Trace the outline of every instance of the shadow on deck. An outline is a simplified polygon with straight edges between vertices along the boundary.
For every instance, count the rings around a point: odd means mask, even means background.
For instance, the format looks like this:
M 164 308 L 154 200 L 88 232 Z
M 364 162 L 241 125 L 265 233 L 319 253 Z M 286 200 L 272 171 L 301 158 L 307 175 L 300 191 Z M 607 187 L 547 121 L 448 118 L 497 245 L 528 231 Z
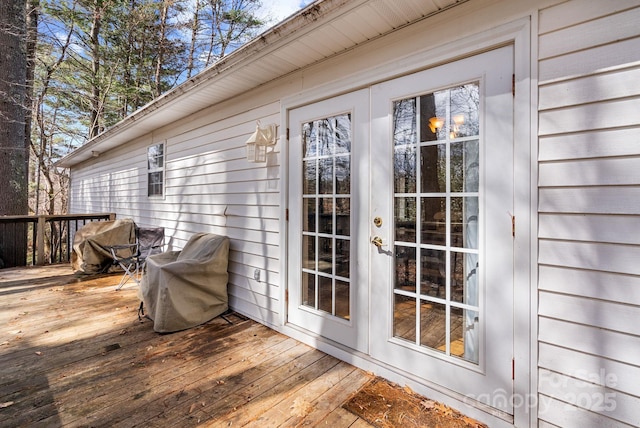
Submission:
M 370 425 L 340 406 L 373 376 L 252 321 L 234 314 L 229 317 L 233 324 L 218 318 L 196 328 L 165 335 L 154 333 L 151 320 L 139 321 L 137 317 L 138 300 L 135 287 L 130 284 L 117 293 L 113 290 L 120 277 L 113 275 L 76 277 L 67 265 L 49 267 L 0 270 L 0 426 L 127 426 L 287 426 L 310 425 L 357 427 Z

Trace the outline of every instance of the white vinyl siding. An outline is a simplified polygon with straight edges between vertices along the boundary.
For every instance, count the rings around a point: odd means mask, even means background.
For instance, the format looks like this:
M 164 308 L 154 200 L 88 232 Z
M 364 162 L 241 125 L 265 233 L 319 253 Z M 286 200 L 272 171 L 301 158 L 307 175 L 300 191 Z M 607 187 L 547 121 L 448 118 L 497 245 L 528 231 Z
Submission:
M 73 168 L 70 212 L 116 212 L 119 218 L 131 218 L 140 225 L 166 227 L 168 250 L 180 250 L 194 232 L 209 232 L 229 236 L 231 244 L 229 259 L 229 295 L 231 307 L 269 325 L 280 325 L 280 185 L 278 177 L 279 157 L 277 152 L 270 155 L 268 164 L 253 164 L 246 161 L 245 142 L 254 130 L 257 119 L 264 123 L 279 123 L 279 102 L 272 103 L 213 122 L 206 116 L 196 121 L 182 121 L 157 132 L 171 149 L 165 152 L 165 194 L 163 199 L 148 199 L 147 194 L 147 149 L 152 143 L 150 136 L 100 155 L 99 162 Z M 254 279 L 255 270 L 259 271 L 259 282 Z
M 515 356 L 515 399 L 528 392 L 530 374 L 538 405 L 535 409 L 515 409 L 520 424 L 533 413 L 530 425 L 544 427 L 640 426 L 640 239 L 640 13 L 640 0 L 468 0 L 431 17 L 426 9 L 414 25 L 395 12 L 390 19 L 379 12 L 373 14 L 359 1 L 334 20 L 309 21 L 286 46 L 255 53 L 255 61 L 263 68 L 238 67 L 217 84 L 189 91 L 178 105 L 195 103 L 200 110 L 174 122 L 167 106 L 161 107 L 162 126 L 71 168 L 70 211 L 74 213 L 112 212 L 146 226 L 165 226 L 169 250 L 180 249 L 193 232 L 223 233 L 231 238 L 229 293 L 231 308 L 322 349 L 323 344 L 305 333 L 287 328 L 282 314 L 287 250 L 281 246 L 286 183 L 281 182 L 282 140 L 266 164 L 253 164 L 246 161 L 245 142 L 255 129 L 256 122 L 285 124 L 282 107 L 294 107 L 368 86 L 489 48 L 485 32 L 496 32 L 501 44 L 507 27 L 518 21 L 530 22 L 533 40 L 523 39 L 515 66 L 533 69 L 531 82 L 516 78 L 516 113 L 526 111 L 520 123 L 532 122 L 538 159 L 529 159 L 529 140 L 515 136 L 520 165 L 531 163 L 535 206 L 531 208 L 532 232 L 518 213 L 518 230 L 535 240 L 531 247 L 532 284 L 517 282 L 518 297 L 526 296 L 531 285 L 534 306 L 519 301 L 516 315 L 538 327 L 530 341 L 533 368 L 525 362 L 528 349 Z M 166 141 L 165 198 L 147 198 L 147 146 Z M 336 353 L 367 368 L 407 379 L 363 355 L 341 349 Z M 365 2 L 369 6 L 397 9 L 444 2 L 394 2 L 387 0 Z M 448 403 L 484 418 L 483 411 L 452 398 Z M 537 103 L 530 112 L 517 99 L 529 91 Z M 262 72 L 270 78 L 245 91 L 248 76 L 256 78 Z M 413 383 L 447 402 L 450 396 L 410 379 Z M 523 333 L 529 325 L 516 323 Z M 515 269 L 520 278 L 529 277 Z M 253 279 L 257 269 L 261 279 Z M 528 245 L 517 250 L 526 253 Z
M 640 262 L 640 184 L 640 84 L 640 5 L 635 1 L 590 2 L 574 0 L 541 11 L 539 17 L 539 207 L 538 379 L 539 397 L 538 415 L 541 426 L 638 426 L 637 410 L 640 406 L 640 370 L 638 363 L 640 344 Z

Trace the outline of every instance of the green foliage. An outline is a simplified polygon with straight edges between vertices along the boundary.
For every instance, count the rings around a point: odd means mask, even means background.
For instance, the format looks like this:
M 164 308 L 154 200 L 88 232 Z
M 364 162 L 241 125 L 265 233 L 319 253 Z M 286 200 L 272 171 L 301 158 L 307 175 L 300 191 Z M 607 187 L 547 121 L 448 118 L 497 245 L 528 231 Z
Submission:
M 32 168 L 39 183 L 41 177 L 46 186 L 39 186 L 49 200 L 65 190 L 49 188 L 66 183 L 65 177 L 53 177 L 65 173 L 54 168 L 55 161 L 156 98 L 202 70 L 226 54 L 254 37 L 263 23 L 254 15 L 260 4 L 259 0 L 40 0 L 37 49 L 34 81 L 32 143 Z

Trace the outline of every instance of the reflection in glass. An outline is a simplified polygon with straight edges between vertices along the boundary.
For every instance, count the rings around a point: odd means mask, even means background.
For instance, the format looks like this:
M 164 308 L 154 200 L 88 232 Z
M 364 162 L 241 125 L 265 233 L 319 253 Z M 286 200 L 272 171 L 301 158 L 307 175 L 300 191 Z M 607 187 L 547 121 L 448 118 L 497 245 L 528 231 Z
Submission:
M 477 284 L 479 271 L 478 258 L 478 254 L 457 252 L 451 252 L 451 270 L 450 274 L 451 280 L 451 300 L 456 302 L 465 303 L 470 305 L 477 306 L 479 302 Z
M 308 232 L 315 232 L 316 218 L 316 198 L 304 198 L 303 201 L 303 231 Z
M 394 293 L 394 335 L 423 346 L 478 364 L 479 330 L 478 326 L 480 286 L 478 278 L 479 263 L 480 177 L 480 92 L 478 82 L 472 82 L 394 102 L 393 107 L 394 223 L 395 260 Z M 469 305 L 463 309 L 455 305 Z M 416 329 L 421 332 L 416 338 Z
M 479 186 L 479 144 L 478 140 L 470 140 L 472 141 L 456 142 L 450 144 L 451 158 L 450 162 L 451 174 L 451 192 L 478 192 Z
M 461 308 L 451 307 L 451 320 L 450 349 L 451 355 L 459 357 L 464 357 L 465 352 L 464 335 L 463 320 L 463 316 L 464 310 Z
M 303 282 L 301 290 L 304 304 L 338 317 L 349 319 L 350 297 L 350 263 L 351 181 L 351 114 L 346 113 L 302 124 L 303 178 L 303 231 L 302 272 Z
M 333 259 L 332 238 L 318 237 L 318 270 L 321 272 L 329 273 L 329 274 L 333 273 L 333 269 L 332 265 Z
M 451 246 L 465 248 L 474 249 L 478 249 L 478 214 L 479 210 L 478 203 L 478 197 L 451 197 Z
M 147 151 L 148 157 L 148 164 L 147 169 L 152 170 L 156 169 L 163 168 L 164 158 L 164 144 L 155 144 L 157 145 L 150 146 Z
M 422 237 L 421 242 L 424 244 L 439 245 L 446 246 L 446 212 L 447 206 L 446 201 L 446 197 L 426 197 L 421 199 L 421 231 Z
M 395 283 L 394 288 L 414 292 L 416 291 L 416 248 L 401 246 L 395 246 Z
M 333 313 L 333 296 L 332 279 L 324 276 L 318 276 L 318 309 L 329 313 Z
M 319 198 L 319 214 L 318 219 L 319 223 L 318 228 L 320 233 L 331 234 L 333 233 L 333 198 Z
M 393 331 L 394 337 L 405 339 L 415 343 L 416 339 L 416 302 L 415 298 L 397 294 L 394 297 L 394 318 Z
M 351 176 L 350 165 L 350 156 L 337 156 L 335 159 L 336 193 L 337 194 L 350 194 L 351 185 L 350 180 Z
M 162 195 L 163 187 L 163 171 L 152 172 L 148 173 L 148 195 Z
M 302 133 L 303 157 L 308 157 L 317 155 L 317 127 L 312 123 L 303 123 Z
M 343 236 L 350 236 L 350 198 L 336 198 L 335 201 L 336 227 L 335 234 Z
M 460 357 L 467 361 L 477 364 L 479 361 L 479 337 L 477 333 L 479 320 L 477 311 L 463 309 L 455 307 L 451 307 L 451 329 L 450 342 L 451 354 Z
M 307 273 L 302 273 L 302 304 L 311 307 L 315 307 L 315 275 Z
M 317 160 L 307 160 L 303 162 L 303 194 L 308 195 L 312 194 L 316 194 L 317 189 L 316 188 L 316 166 Z
M 448 91 L 441 91 L 430 94 L 426 94 L 419 97 L 420 103 L 420 134 L 422 142 L 442 140 L 446 137 L 447 121 L 447 113 Z
M 446 351 L 446 306 L 442 304 L 421 300 L 420 309 L 420 320 L 421 329 L 420 345 L 444 352 Z
M 349 283 L 339 280 L 335 280 L 335 315 L 342 318 L 346 319 L 350 319 L 350 310 L 349 306 L 350 298 L 350 290 Z
M 416 151 L 415 147 L 401 147 L 395 147 L 394 170 L 394 191 L 397 193 L 416 193 Z
M 303 124 L 303 136 L 305 136 L 305 140 L 311 140 L 312 142 L 303 146 L 303 153 L 304 157 L 317 155 L 322 156 L 328 156 L 343 153 L 350 153 L 351 145 L 351 114 L 344 114 Z M 310 129 L 307 134 L 306 128 Z
M 348 113 L 333 117 L 335 121 L 334 129 L 332 129 L 334 136 L 333 141 L 335 142 L 334 149 L 335 154 L 351 153 L 351 114 Z
M 422 294 L 444 299 L 446 296 L 446 252 L 441 250 L 427 249 L 422 248 L 421 251 L 421 285 L 422 287 L 420 291 Z
M 394 210 L 395 218 L 395 239 L 398 241 L 411 242 L 415 242 L 416 238 L 416 198 L 412 197 L 396 197 Z
M 340 276 L 344 278 L 349 278 L 350 256 L 350 241 L 343 239 L 336 239 L 335 242 L 336 247 L 335 266 L 335 275 Z
M 479 87 L 477 83 L 473 83 L 456 87 L 450 89 L 450 138 L 458 138 L 479 135 L 479 105 L 480 101 L 479 94 Z
M 446 181 L 447 177 L 446 172 L 446 144 L 438 144 L 436 145 L 423 146 L 421 149 L 421 188 L 423 193 L 441 193 L 446 192 Z
M 319 167 L 319 184 L 318 193 L 323 194 L 332 194 L 334 190 L 333 185 L 333 161 L 332 157 L 327 159 L 321 159 L 318 161 Z
M 395 146 L 401 145 L 414 144 L 417 142 L 416 126 L 416 102 L 415 98 L 411 98 L 394 102 L 393 111 L 393 140 Z
M 315 236 L 303 235 L 303 255 L 302 264 L 304 268 L 309 269 L 316 269 L 316 241 Z

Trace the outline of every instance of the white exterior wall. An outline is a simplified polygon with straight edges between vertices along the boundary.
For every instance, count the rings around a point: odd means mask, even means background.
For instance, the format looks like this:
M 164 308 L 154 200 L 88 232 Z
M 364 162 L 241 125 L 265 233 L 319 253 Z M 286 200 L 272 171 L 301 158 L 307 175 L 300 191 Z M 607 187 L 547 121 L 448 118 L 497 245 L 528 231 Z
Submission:
M 539 16 L 539 363 L 538 375 L 540 426 L 638 426 L 640 422 L 640 325 L 640 229 L 640 4 L 636 1 L 581 1 L 575 0 L 542 10 Z
M 281 323 L 279 297 L 281 293 L 279 265 L 280 255 L 279 238 L 280 201 L 279 162 L 277 154 L 269 156 L 268 164 L 247 163 L 244 143 L 255 129 L 257 119 L 264 124 L 279 123 L 279 103 L 269 99 L 272 95 L 262 97 L 264 104 L 238 100 L 232 109 L 208 109 L 194 117 L 166 127 L 117 149 L 101 154 L 98 158 L 73 169 L 72 178 L 70 212 L 116 212 L 118 218 L 131 218 L 141 226 L 165 226 L 167 249 L 181 249 L 194 232 L 212 232 L 230 237 L 229 274 L 229 292 L 230 306 L 266 324 L 277 325 Z M 165 198 L 147 198 L 146 150 L 149 145 L 165 142 Z M 260 281 L 253 279 L 257 269 Z
M 411 54 L 435 47 L 434 63 L 445 61 L 446 49 L 437 47 L 527 17 L 531 17 L 531 99 L 537 102 L 538 111 L 533 107 L 531 122 L 538 124 L 537 161 L 533 155 L 533 200 L 539 203 L 531 209 L 531 259 L 533 299 L 531 353 L 532 390 L 539 404 L 531 424 L 542 426 L 640 426 L 640 329 L 636 320 L 640 319 L 640 233 L 640 113 L 640 4 L 639 0 L 581 1 L 546 1 L 539 11 L 530 1 L 472 0 L 453 9 L 349 52 L 291 75 L 258 90 L 175 123 L 73 168 L 70 212 L 116 212 L 119 218 L 131 217 L 139 224 L 165 226 L 171 249 L 179 249 L 192 233 L 201 231 L 225 234 L 231 238 L 229 290 L 232 308 L 286 333 L 282 314 L 285 277 L 283 265 L 281 156 L 271 156 L 268 165 L 247 163 L 243 144 L 255 128 L 255 122 L 283 124 L 281 100 L 298 96 L 307 101 L 375 83 L 412 70 L 426 65 L 424 52 L 417 61 Z M 165 199 L 149 199 L 146 195 L 146 150 L 149 145 L 165 141 L 166 178 Z M 483 49 L 472 43 L 463 44 L 453 55 L 462 55 L 461 49 Z M 519 379 L 528 369 L 527 364 L 515 366 Z M 360 356 L 351 361 L 366 367 L 366 360 Z M 260 272 L 260 281 L 253 280 L 256 269 Z

